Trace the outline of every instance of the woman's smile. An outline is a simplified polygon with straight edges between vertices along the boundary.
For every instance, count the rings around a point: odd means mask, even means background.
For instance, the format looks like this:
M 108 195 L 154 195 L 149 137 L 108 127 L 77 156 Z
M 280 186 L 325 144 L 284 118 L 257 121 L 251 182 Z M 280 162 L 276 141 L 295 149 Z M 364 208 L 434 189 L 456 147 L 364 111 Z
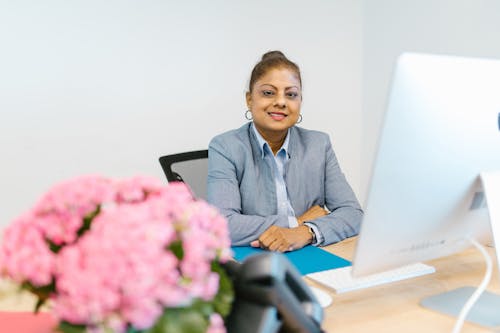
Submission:
M 268 114 L 273 120 L 280 121 L 286 118 L 288 116 L 284 113 L 280 112 L 268 112 Z

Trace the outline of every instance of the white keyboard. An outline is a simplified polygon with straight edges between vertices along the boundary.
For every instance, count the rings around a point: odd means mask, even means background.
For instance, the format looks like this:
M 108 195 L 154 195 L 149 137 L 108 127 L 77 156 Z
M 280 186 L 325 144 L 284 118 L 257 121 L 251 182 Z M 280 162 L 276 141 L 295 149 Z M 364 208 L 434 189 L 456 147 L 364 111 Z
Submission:
M 327 287 L 331 288 L 337 293 L 342 293 L 397 281 L 429 274 L 435 272 L 435 267 L 421 263 L 417 263 L 391 270 L 361 277 L 356 278 L 351 276 L 352 266 L 351 266 L 307 274 L 306 276 L 317 282 L 318 282 Z

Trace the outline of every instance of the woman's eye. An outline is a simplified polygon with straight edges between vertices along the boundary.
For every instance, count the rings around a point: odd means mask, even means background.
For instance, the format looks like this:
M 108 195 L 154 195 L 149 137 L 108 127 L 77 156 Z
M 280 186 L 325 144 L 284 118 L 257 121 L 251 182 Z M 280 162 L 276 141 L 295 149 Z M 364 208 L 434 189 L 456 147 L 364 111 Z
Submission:
M 268 90 L 265 90 L 261 93 L 265 96 L 272 96 L 274 93 L 272 91 Z
M 287 96 L 291 98 L 295 98 L 298 97 L 298 93 L 294 92 L 291 92 L 287 93 Z

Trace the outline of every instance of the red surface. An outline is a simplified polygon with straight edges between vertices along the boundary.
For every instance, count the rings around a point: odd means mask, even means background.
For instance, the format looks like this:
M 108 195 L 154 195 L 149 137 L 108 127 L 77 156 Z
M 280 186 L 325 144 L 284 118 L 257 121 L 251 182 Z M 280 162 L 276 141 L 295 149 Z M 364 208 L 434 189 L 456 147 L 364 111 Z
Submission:
M 10 312 L 0 311 L 0 333 L 53 333 L 57 323 L 54 317 L 50 313 L 42 312 L 35 314 L 32 312 Z

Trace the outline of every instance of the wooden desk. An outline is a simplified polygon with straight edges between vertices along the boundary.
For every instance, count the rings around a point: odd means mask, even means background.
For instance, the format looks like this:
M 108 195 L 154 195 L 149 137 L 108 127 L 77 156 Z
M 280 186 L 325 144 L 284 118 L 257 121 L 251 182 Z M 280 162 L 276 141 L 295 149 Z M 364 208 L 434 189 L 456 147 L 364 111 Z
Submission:
M 427 262 L 436 268 L 436 273 L 412 279 L 369 288 L 338 295 L 332 292 L 333 304 L 324 309 L 325 313 L 323 328 L 328 332 L 351 333 L 366 333 L 371 332 L 380 333 L 413 333 L 451 332 L 456 319 L 425 309 L 419 305 L 419 301 L 425 297 L 467 285 L 478 286 L 483 276 L 485 265 L 481 254 L 475 249 L 470 249 L 456 255 Z M 13 285 L 0 280 L 0 310 L 31 311 L 34 307 L 35 298 L 26 292 L 18 293 Z M 356 239 L 352 238 L 325 248 L 327 250 L 347 259 L 352 260 Z M 466 322 L 461 333 L 491 332 L 486 329 Z M 495 265 L 492 281 L 488 290 L 499 293 L 498 273 Z M 328 289 L 308 279 L 308 283 L 324 290 Z M 494 249 L 487 248 L 493 256 Z
M 436 267 L 436 273 L 431 274 L 411 279 L 337 295 L 332 293 L 333 303 L 325 309 L 325 316 L 323 327 L 327 332 L 356 333 L 378 332 L 389 333 L 394 332 L 400 333 L 416 332 L 414 333 L 451 332 L 456 319 L 424 308 L 419 305 L 420 300 L 426 297 L 467 285 L 476 287 L 482 280 L 485 268 L 484 259 L 478 250 L 472 248 L 455 255 L 426 262 Z M 356 238 L 352 238 L 325 248 L 326 250 L 352 261 Z M 495 264 L 492 280 L 488 288 L 489 291 L 500 293 L 498 270 Z M 485 328 L 466 322 L 461 333 L 492 332 Z M 308 279 L 309 284 L 327 291 L 328 289 Z M 491 255 L 496 259 L 493 248 L 487 248 Z

